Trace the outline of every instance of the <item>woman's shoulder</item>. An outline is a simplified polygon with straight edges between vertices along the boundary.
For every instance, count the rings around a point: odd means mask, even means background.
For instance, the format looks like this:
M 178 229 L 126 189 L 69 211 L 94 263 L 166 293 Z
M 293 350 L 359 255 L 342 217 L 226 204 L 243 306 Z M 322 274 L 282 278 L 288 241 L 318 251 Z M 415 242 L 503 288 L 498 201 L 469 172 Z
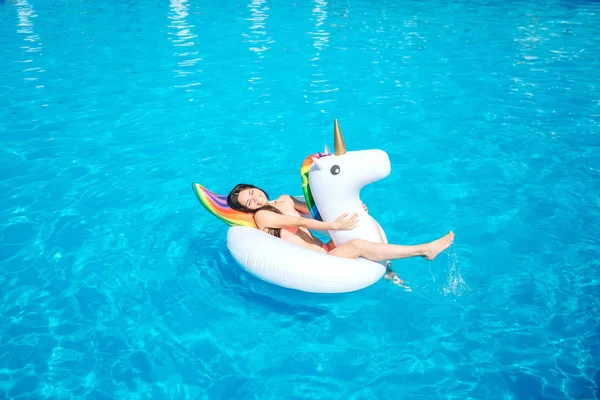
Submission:
M 275 199 L 276 200 L 271 201 L 271 204 L 278 205 L 285 205 L 291 203 L 293 203 L 291 196 L 287 195 L 282 195 Z
M 290 195 L 285 194 L 280 196 L 279 196 L 276 202 L 292 202 L 292 199 Z

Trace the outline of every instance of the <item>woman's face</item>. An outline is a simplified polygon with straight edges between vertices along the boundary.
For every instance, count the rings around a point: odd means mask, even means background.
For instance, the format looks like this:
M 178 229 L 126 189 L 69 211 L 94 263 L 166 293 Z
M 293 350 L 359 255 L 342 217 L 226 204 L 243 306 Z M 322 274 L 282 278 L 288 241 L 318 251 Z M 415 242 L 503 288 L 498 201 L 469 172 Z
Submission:
M 239 192 L 238 198 L 238 202 L 242 205 L 251 210 L 256 210 L 262 207 L 267 204 L 267 199 L 263 191 L 253 188 L 245 189 Z

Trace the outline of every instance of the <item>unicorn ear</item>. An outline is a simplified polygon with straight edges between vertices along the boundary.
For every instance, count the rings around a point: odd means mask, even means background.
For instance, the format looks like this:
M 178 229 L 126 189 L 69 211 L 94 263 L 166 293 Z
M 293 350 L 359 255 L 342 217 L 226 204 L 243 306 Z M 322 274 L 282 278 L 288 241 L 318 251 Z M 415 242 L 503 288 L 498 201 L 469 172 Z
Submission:
M 324 150 L 324 154 L 330 155 L 331 154 L 329 149 L 327 145 L 325 145 Z
M 314 157 L 311 157 L 313 163 L 318 170 L 322 170 L 324 166 L 323 166 L 322 162 L 318 159 Z

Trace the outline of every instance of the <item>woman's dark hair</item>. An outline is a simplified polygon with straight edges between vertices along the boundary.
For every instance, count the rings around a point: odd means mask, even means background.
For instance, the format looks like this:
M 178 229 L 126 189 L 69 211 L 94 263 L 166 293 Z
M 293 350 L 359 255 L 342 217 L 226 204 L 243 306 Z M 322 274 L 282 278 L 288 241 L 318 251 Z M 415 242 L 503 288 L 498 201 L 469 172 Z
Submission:
M 254 189 L 262 191 L 267 199 L 269 200 L 268 194 L 263 190 L 253 185 L 247 184 L 238 184 L 230 192 L 227 197 L 227 202 L 229 206 L 234 210 L 242 212 L 251 213 L 255 214 L 257 212 L 261 210 L 266 210 L 274 212 L 278 214 L 282 214 L 278 209 L 268 204 L 258 209 L 254 210 L 249 209 L 244 205 L 239 202 L 238 198 L 241 191 L 248 189 Z M 281 236 L 281 228 L 267 228 L 267 233 L 280 238 Z

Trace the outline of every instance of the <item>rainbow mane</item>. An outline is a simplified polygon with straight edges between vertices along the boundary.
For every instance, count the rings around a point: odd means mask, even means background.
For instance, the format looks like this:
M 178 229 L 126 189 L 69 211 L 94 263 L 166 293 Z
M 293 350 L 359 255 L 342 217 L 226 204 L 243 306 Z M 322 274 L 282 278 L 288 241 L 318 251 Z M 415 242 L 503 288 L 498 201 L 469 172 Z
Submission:
M 193 183 L 193 188 L 196 195 L 201 204 L 211 213 L 230 226 L 245 226 L 254 228 L 258 228 L 255 223 L 253 214 L 236 211 L 229 207 L 227 203 L 227 197 L 213 193 L 197 183 Z
M 319 152 L 306 157 L 301 166 L 300 172 L 302 181 L 302 187 L 307 207 L 309 210 L 313 218 L 317 220 L 322 221 L 322 219 L 320 215 L 314 200 L 312 194 L 309 183 L 309 179 L 308 177 L 310 168 L 313 164 L 313 158 L 319 159 L 332 154 L 322 153 Z

